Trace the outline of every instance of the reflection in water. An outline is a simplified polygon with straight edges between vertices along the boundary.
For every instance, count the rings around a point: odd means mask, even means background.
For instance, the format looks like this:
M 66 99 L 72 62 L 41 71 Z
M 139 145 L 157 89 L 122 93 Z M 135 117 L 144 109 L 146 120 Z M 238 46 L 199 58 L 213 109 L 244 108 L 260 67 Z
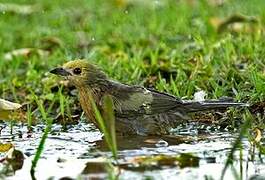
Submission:
M 118 150 L 128 150 L 146 148 L 165 147 L 185 143 L 189 144 L 194 142 L 199 140 L 198 139 L 203 140 L 201 139 L 206 138 L 203 136 L 199 138 L 198 137 L 195 138 L 191 136 L 185 135 L 187 136 L 169 136 L 171 135 L 165 136 L 144 136 L 135 135 L 131 136 L 117 136 L 117 142 Z M 100 139 L 102 140 L 96 141 L 96 148 L 99 150 L 104 151 L 108 151 L 108 147 L 104 140 Z

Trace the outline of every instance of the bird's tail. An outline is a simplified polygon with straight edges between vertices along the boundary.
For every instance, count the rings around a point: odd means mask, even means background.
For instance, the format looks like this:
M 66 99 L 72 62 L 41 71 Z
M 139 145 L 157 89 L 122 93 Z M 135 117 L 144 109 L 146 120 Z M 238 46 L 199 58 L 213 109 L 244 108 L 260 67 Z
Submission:
M 196 101 L 183 101 L 183 104 L 186 110 L 186 112 L 195 112 L 202 111 L 224 109 L 230 107 L 248 107 L 249 105 L 250 104 L 234 102 L 230 100 L 225 100 L 219 99 L 221 100 L 214 100 Z

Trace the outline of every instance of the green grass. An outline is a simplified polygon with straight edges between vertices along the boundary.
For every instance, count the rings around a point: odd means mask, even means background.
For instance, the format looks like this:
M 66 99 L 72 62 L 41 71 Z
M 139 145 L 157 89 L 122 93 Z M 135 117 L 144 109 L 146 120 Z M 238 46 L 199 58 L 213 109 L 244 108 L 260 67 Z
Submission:
M 45 146 L 45 142 L 51 129 L 52 123 L 54 121 L 50 118 L 48 118 L 48 113 L 45 109 L 41 100 L 40 101 L 34 93 L 33 95 L 35 100 L 38 106 L 38 108 L 41 113 L 41 115 L 42 119 L 46 121 L 46 127 L 42 136 L 40 142 L 36 151 L 36 153 L 32 161 L 31 169 L 30 171 L 32 179 L 36 179 L 34 175 L 35 171 L 35 169 L 43 151 Z
M 3 97 L 20 102 L 28 101 L 30 96 L 20 95 L 21 91 L 29 95 L 30 89 L 43 96 L 51 92 L 43 80 L 46 76 L 50 76 L 46 73 L 52 68 L 68 60 L 78 58 L 87 58 L 101 66 L 112 78 L 126 83 L 148 85 L 153 86 L 162 91 L 166 91 L 178 96 L 191 98 L 195 91 L 201 89 L 207 92 L 209 98 L 217 98 L 221 96 L 230 96 L 235 97 L 239 100 L 252 102 L 264 100 L 264 53 L 264 33 L 234 33 L 226 32 L 222 34 L 218 34 L 208 21 L 213 17 L 224 18 L 235 13 L 242 13 L 246 15 L 258 17 L 261 25 L 260 29 L 263 30 L 265 15 L 262 9 L 265 5 L 264 1 L 229 1 L 221 7 L 209 6 L 204 0 L 193 7 L 184 1 L 177 3 L 171 0 L 163 6 L 157 8 L 136 4 L 126 7 L 118 7 L 107 1 L 87 1 L 83 0 L 73 1 L 31 1 L 11 1 L 20 4 L 38 4 L 41 9 L 30 15 L 21 15 L 7 12 L 0 15 L 1 50 L 0 75 L 1 82 L 0 91 Z M 28 47 L 45 49 L 55 44 L 48 44 L 46 38 L 59 38 L 61 45 L 53 48 L 51 54 L 47 57 L 41 57 L 37 55 L 33 55 L 28 58 L 16 57 L 9 61 L 4 61 L 4 54 L 15 49 Z M 151 85 L 147 83 L 149 76 L 158 77 Z M 239 68 L 244 65 L 244 69 Z
M 46 108 L 50 107 L 52 115 L 60 112 L 65 121 L 65 113 L 70 118 L 72 104 L 67 102 L 76 102 L 76 97 L 65 97 L 66 90 L 59 87 L 58 80 L 47 72 L 53 68 L 71 59 L 83 58 L 88 59 L 99 65 L 112 78 L 127 84 L 137 84 L 155 88 L 186 99 L 191 99 L 196 91 L 203 90 L 207 92 L 207 98 L 219 98 L 223 96 L 230 96 L 239 101 L 252 103 L 265 101 L 265 76 L 264 71 L 265 67 L 264 32 L 265 14 L 263 10 L 265 6 L 265 2 L 258 0 L 247 0 L 243 2 L 239 0 L 228 1 L 221 6 L 211 6 L 204 0 L 191 5 L 185 1 L 176 2 L 175 0 L 161 1 L 162 5 L 156 7 L 147 3 L 134 3 L 119 7 L 115 1 L 97 0 L 58 1 L 46 0 L 40 1 L 33 0 L 27 1 L 15 0 L 11 3 L 36 5 L 37 11 L 29 15 L 24 15 L 6 12 L 0 13 L 0 93 L 2 98 L 21 103 L 35 103 L 32 97 L 32 91 L 43 101 Z M 251 32 L 242 31 L 236 33 L 229 30 L 219 34 L 210 22 L 212 18 L 224 19 L 236 13 L 258 18 L 258 23 L 249 25 L 245 23 L 247 27 L 257 28 Z M 5 54 L 13 50 L 21 48 L 34 48 L 49 51 L 49 56 L 39 55 L 35 50 L 28 57 L 18 56 L 9 61 L 5 60 Z M 59 94 L 51 90 L 53 86 L 58 86 Z M 6 0 L 1 3 L 10 3 Z M 33 105 L 31 111 L 35 110 Z
M 241 129 L 237 138 L 233 144 L 232 148 L 228 156 L 224 167 L 220 179 L 223 180 L 227 169 L 230 167 L 231 167 L 235 179 L 242 179 L 242 166 L 243 162 L 242 153 L 242 145 L 241 141 L 243 137 L 247 136 L 248 134 L 249 127 L 251 127 L 251 123 L 253 120 L 253 118 L 249 111 L 248 110 L 244 116 L 244 119 L 245 121 L 241 128 Z M 240 149 L 240 170 L 235 169 L 233 162 L 234 162 L 234 154 L 236 150 Z M 240 175 L 237 173 L 240 172 Z
M 115 0 L 110 1 L 104 0 L 78 0 L 74 1 L 34 0 L 13 0 L 12 3 L 37 5 L 37 11 L 29 15 L 24 15 L 6 12 L 0 12 L 0 97 L 12 101 L 31 104 L 28 114 L 29 124 L 31 124 L 31 114 L 38 106 L 41 116 L 40 120 L 47 120 L 51 114 L 60 113 L 65 121 L 65 113 L 70 118 L 72 103 L 77 97 L 65 97 L 65 89 L 61 89 L 56 78 L 47 73 L 53 68 L 71 59 L 84 58 L 96 63 L 113 79 L 129 84 L 137 84 L 155 88 L 186 99 L 191 99 L 196 91 L 203 90 L 207 92 L 209 98 L 219 98 L 223 96 L 230 96 L 239 101 L 253 103 L 265 101 L 265 37 L 264 33 L 265 15 L 265 1 L 259 0 L 229 0 L 221 6 L 210 6 L 206 0 L 200 1 L 192 5 L 183 0 L 179 1 L 174 0 L 162 1 L 162 5 L 156 7 L 152 5 L 137 3 L 121 6 L 115 4 Z M 247 16 L 255 16 L 259 23 L 248 25 L 255 28 L 252 32 L 247 31 L 235 32 L 228 30 L 219 34 L 210 22 L 214 17 L 223 19 L 235 14 L 243 14 Z M 9 61 L 5 60 L 5 54 L 13 50 L 22 48 L 34 48 L 49 51 L 49 56 L 41 56 L 35 51 L 28 57 L 18 56 Z M 59 86 L 59 92 L 52 91 L 53 86 Z M 265 119 L 259 119 L 258 125 L 262 125 Z M 35 94 L 43 105 L 37 104 Z M 1 3 L 10 3 L 10 0 L 2 0 Z M 232 122 L 230 124 L 241 124 Z

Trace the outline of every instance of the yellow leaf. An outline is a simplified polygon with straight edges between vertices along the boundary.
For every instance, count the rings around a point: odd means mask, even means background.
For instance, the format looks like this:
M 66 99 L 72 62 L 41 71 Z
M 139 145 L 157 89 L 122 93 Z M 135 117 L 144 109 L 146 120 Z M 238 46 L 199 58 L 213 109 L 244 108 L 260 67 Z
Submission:
M 3 152 L 1 153 L 9 151 L 13 146 L 11 143 L 7 143 L 5 144 L 0 144 L 0 152 Z

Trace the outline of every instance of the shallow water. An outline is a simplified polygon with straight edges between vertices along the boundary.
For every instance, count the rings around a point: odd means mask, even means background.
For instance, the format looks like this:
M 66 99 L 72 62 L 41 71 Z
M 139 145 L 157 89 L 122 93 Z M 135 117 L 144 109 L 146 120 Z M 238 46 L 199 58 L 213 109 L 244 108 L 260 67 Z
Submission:
M 181 128 L 183 130 L 178 130 L 177 135 L 168 137 L 118 137 L 119 155 L 119 160 L 120 168 L 116 168 L 117 172 L 113 172 L 121 179 L 144 179 L 148 178 L 157 179 L 220 179 L 223 168 L 228 154 L 237 135 L 227 132 L 222 132 L 215 130 L 206 130 L 200 134 L 196 125 L 191 124 Z M 64 177 L 85 179 L 94 177 L 99 178 L 106 178 L 108 175 L 102 166 L 106 166 L 103 162 L 105 158 L 109 158 L 112 155 L 107 150 L 106 146 L 102 140 L 102 134 L 89 124 L 80 123 L 80 124 L 69 127 L 67 132 L 63 132 L 61 125 L 53 125 L 52 130 L 46 141 L 43 153 L 37 165 L 35 175 L 36 179 L 59 179 Z M 26 126 L 13 126 L 13 135 L 10 135 L 10 127 L 7 126 L 2 130 L 0 139 L 2 143 L 11 142 L 17 150 L 23 152 L 25 159 L 22 168 L 15 171 L 10 171 L 1 177 L 8 179 L 31 179 L 30 170 L 31 162 L 34 157 L 35 152 L 41 137 L 44 125 L 33 126 L 33 131 L 29 134 Z M 136 157 L 141 157 L 145 156 L 149 157 L 161 154 L 175 156 L 183 153 L 191 153 L 195 156 L 199 157 L 198 167 L 189 167 L 181 168 L 175 165 L 154 166 L 144 169 L 133 166 Z M 243 139 L 243 162 L 241 165 L 239 159 L 239 151 L 235 151 L 234 162 L 235 173 L 236 171 L 240 177 L 240 167 L 241 173 L 243 179 L 258 178 L 265 178 L 265 166 L 262 162 L 265 160 L 264 156 L 260 156 L 255 152 L 254 161 L 250 161 L 250 153 L 251 147 L 248 139 Z M 227 179 L 235 179 L 235 175 L 229 167 L 224 178 Z M 6 166 L 3 162 L 0 167 L 1 173 Z M 2 158 L 6 155 L 2 152 L 1 156 Z

